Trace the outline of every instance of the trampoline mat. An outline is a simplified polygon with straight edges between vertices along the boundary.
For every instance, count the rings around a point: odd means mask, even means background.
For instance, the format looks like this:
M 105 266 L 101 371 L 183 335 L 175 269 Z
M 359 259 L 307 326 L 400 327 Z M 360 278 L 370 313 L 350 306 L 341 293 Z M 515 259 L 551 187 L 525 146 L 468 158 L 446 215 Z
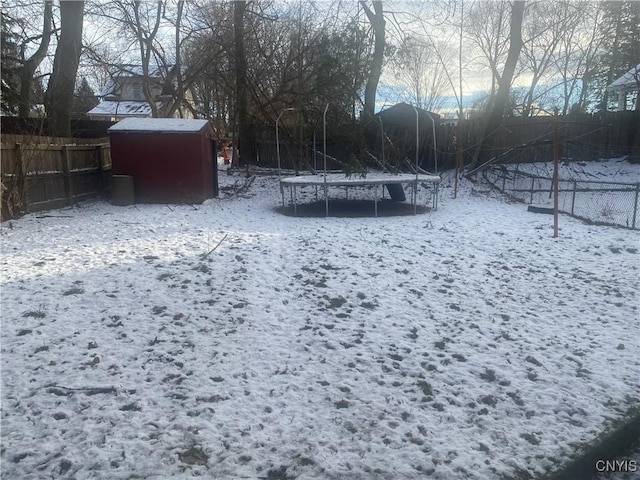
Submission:
M 372 200 L 367 200 L 329 199 L 329 217 L 375 217 L 375 202 Z M 324 199 L 319 201 L 310 203 L 298 204 L 295 213 L 293 205 L 281 206 L 274 208 L 277 212 L 287 216 L 310 217 L 326 217 L 326 207 Z M 377 207 L 377 216 L 382 217 L 412 215 L 414 214 L 414 205 L 410 203 L 396 202 L 389 200 L 379 200 Z M 415 210 L 416 214 L 422 214 L 432 211 L 430 207 L 417 205 Z

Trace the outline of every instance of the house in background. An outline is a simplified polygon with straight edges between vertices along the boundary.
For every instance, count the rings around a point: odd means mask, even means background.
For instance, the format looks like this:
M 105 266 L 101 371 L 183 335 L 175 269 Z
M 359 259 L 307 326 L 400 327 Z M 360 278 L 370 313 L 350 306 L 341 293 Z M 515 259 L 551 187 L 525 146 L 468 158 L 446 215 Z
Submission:
M 638 64 L 607 87 L 607 92 L 618 92 L 618 111 L 622 111 L 627 110 L 628 102 L 628 95 L 635 93 L 635 108 L 630 108 L 633 110 L 640 111 L 640 102 L 638 97 L 640 97 L 640 64 Z
M 136 117 L 152 117 L 152 109 L 144 94 L 144 79 L 141 66 L 135 65 L 119 65 L 104 86 L 100 94 L 101 100 L 97 106 L 87 112 L 90 119 L 95 120 L 119 121 L 125 118 Z M 149 75 L 151 92 L 159 112 L 160 117 L 173 117 L 192 118 L 191 111 L 178 109 L 170 116 L 174 98 L 176 75 L 175 67 L 167 72 L 157 68 L 150 68 Z

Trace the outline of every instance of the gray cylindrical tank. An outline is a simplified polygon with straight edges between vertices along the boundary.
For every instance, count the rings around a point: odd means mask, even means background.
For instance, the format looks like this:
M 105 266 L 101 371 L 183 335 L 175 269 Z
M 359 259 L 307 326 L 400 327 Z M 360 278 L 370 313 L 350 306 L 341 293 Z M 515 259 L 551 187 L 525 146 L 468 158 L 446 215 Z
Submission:
M 133 177 L 129 175 L 112 175 L 111 190 L 111 204 L 119 206 L 127 206 L 135 203 L 134 186 Z

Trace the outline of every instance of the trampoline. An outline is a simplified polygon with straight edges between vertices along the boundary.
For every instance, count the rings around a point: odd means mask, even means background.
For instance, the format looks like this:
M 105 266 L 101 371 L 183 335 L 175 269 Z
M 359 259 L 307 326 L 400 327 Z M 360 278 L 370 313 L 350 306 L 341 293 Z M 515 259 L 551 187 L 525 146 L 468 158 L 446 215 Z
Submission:
M 276 121 L 276 136 L 278 167 L 278 173 L 282 198 L 282 206 L 285 207 L 285 189 L 289 190 L 292 205 L 296 215 L 298 204 L 298 190 L 307 187 L 314 187 L 316 202 L 318 198 L 318 189 L 322 187 L 325 205 L 325 215 L 329 217 L 329 187 L 344 188 L 348 199 L 349 189 L 355 187 L 369 187 L 374 189 L 374 203 L 375 217 L 378 213 L 378 201 L 384 198 L 384 188 L 386 187 L 393 200 L 405 201 L 403 186 L 411 187 L 411 203 L 413 207 L 413 213 L 416 214 L 418 201 L 419 188 L 423 187 L 431 192 L 431 208 L 437 209 L 437 204 L 439 184 L 441 179 L 438 175 L 423 174 L 419 173 L 418 161 L 419 141 L 419 120 L 418 111 L 414 108 L 416 112 L 416 155 L 415 174 L 408 173 L 397 174 L 378 172 L 364 175 L 358 174 L 349 176 L 343 173 L 327 172 L 326 137 L 326 115 L 329 104 L 327 104 L 323 114 L 324 158 L 324 172 L 319 174 L 282 177 L 280 162 L 279 130 L 278 125 L 280 119 L 285 112 L 296 110 L 291 108 L 286 109 L 281 112 Z M 435 122 L 434 125 L 434 151 L 436 151 L 435 138 Z
M 318 188 L 322 187 L 326 208 L 326 216 L 329 216 L 329 187 L 343 187 L 347 198 L 351 187 L 374 187 L 374 210 L 376 217 L 378 212 L 378 201 L 384 198 L 384 186 L 394 185 L 407 186 L 411 187 L 411 203 L 416 213 L 417 208 L 419 188 L 421 187 L 431 190 L 431 208 L 437 209 L 438 188 L 440 181 L 440 176 L 419 174 L 408 174 L 369 173 L 363 178 L 356 176 L 347 176 L 342 173 L 324 173 L 324 174 L 284 177 L 280 179 L 283 208 L 285 204 L 285 188 L 289 190 L 290 197 L 295 213 L 297 213 L 298 201 L 298 190 L 305 187 L 315 187 L 316 201 L 318 197 Z

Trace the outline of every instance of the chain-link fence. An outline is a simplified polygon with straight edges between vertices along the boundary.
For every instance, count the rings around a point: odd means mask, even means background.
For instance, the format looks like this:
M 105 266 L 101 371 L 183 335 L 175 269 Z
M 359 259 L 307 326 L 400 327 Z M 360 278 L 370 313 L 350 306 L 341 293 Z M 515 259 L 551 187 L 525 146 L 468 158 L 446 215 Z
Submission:
M 558 180 L 558 207 L 560 212 L 597 224 L 612 225 L 635 229 L 640 229 L 640 219 L 638 215 L 640 188 L 640 183 L 623 183 L 600 181 L 570 180 Z M 484 178 L 494 187 L 513 198 L 529 204 L 553 205 L 553 179 L 519 171 L 506 165 L 498 165 L 482 171 Z

